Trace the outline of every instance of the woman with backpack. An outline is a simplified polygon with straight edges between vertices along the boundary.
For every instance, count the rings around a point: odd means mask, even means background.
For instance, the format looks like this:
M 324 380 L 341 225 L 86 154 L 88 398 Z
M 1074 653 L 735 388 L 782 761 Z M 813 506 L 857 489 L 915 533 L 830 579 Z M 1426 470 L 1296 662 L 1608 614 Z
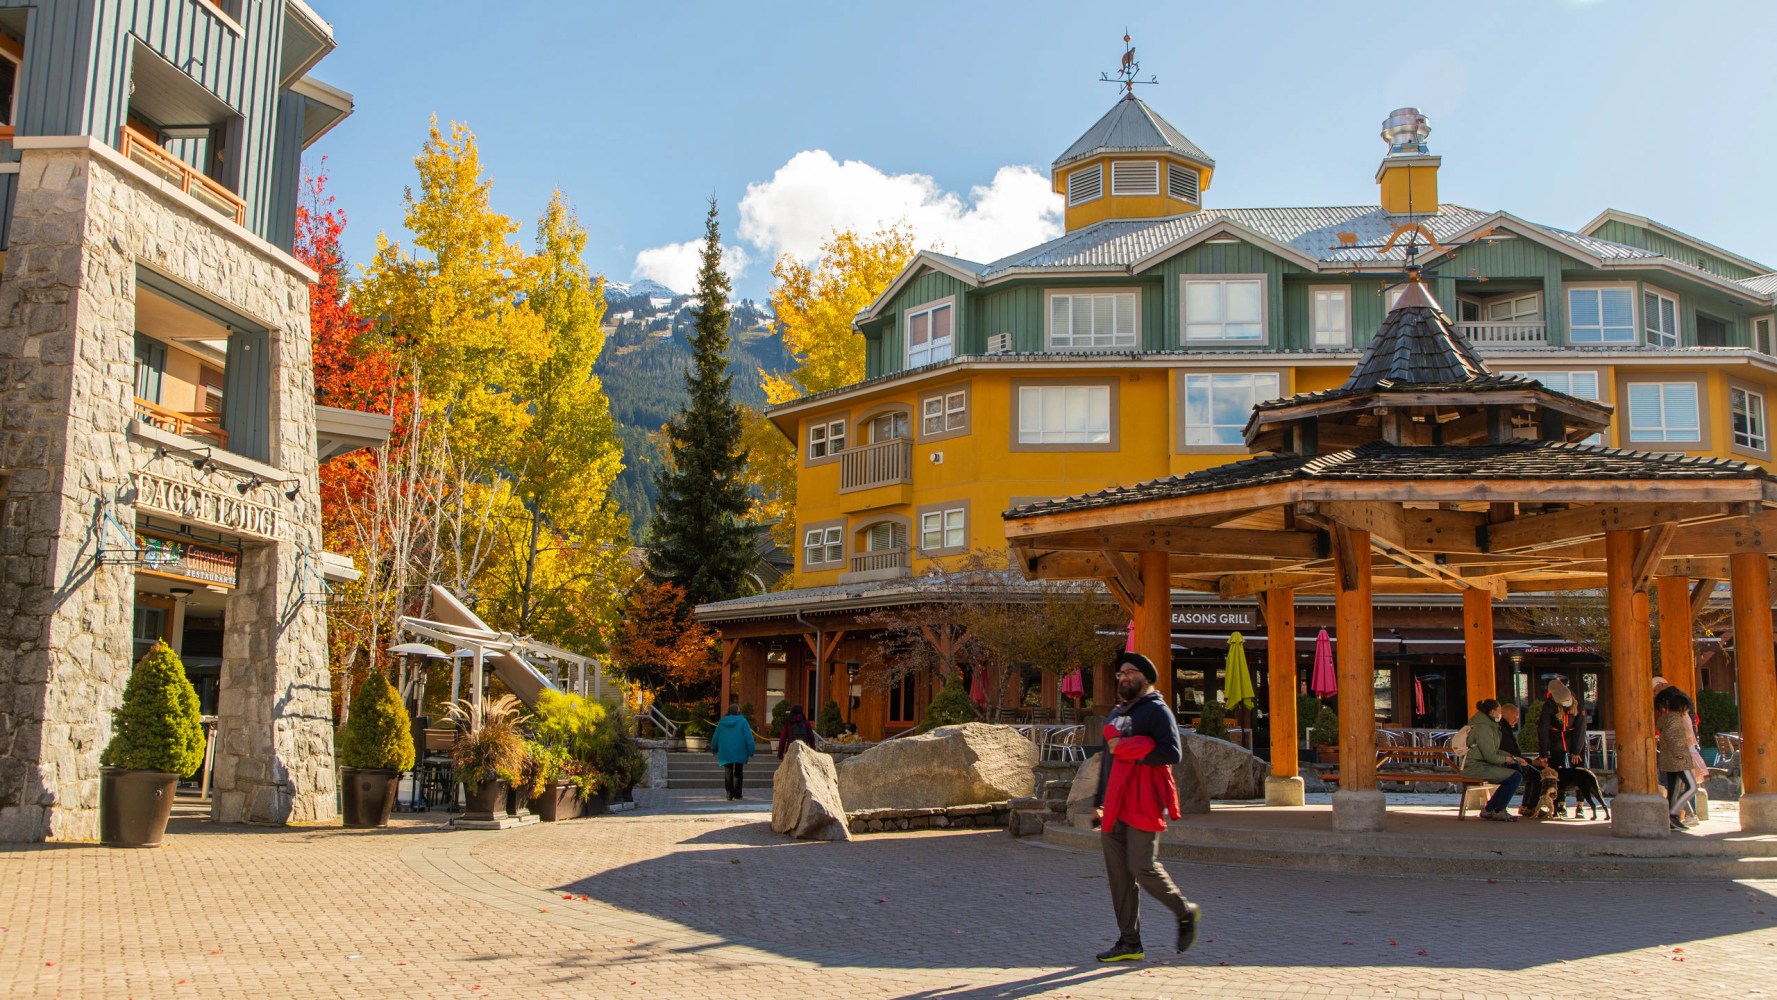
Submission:
M 815 735 L 801 705 L 797 704 L 789 709 L 780 732 L 777 754 L 780 760 L 787 754 L 791 741 L 802 741 L 812 748 L 815 744 Z

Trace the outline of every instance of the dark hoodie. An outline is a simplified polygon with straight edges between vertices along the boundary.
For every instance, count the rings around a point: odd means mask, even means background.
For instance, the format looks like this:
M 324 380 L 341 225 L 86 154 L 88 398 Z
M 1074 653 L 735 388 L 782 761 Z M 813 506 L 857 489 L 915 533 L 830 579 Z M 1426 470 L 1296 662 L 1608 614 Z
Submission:
M 1125 736 L 1146 736 L 1154 741 L 1154 748 L 1138 762 L 1143 765 L 1171 766 L 1181 761 L 1182 747 L 1175 717 L 1158 691 L 1152 691 L 1115 708 L 1106 719 L 1106 726 L 1113 726 Z M 1102 807 L 1112 768 L 1111 755 L 1107 752 L 1101 765 L 1094 801 L 1094 807 Z
M 780 759 L 786 755 L 791 741 L 800 740 L 811 747 L 815 745 L 814 732 L 804 713 L 799 710 L 794 710 L 786 717 L 780 733 L 777 754 Z

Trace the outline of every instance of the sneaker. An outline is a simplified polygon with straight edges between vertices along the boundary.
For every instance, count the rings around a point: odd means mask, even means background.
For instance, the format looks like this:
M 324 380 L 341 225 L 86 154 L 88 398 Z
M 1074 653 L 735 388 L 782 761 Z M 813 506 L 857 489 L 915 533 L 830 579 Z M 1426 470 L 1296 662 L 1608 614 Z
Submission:
M 1481 813 L 1481 819 L 1503 822 L 1517 822 L 1518 818 L 1503 811 L 1490 813 L 1486 812 Z
M 1097 954 L 1096 958 L 1099 963 L 1106 963 L 1140 960 L 1144 958 L 1144 951 L 1139 943 L 1132 945 L 1119 941 L 1110 948 Z
M 1186 901 L 1186 915 L 1178 921 L 1178 929 L 1176 943 L 1178 952 L 1182 953 L 1190 949 L 1195 941 L 1197 933 L 1197 927 L 1201 914 L 1201 905 Z

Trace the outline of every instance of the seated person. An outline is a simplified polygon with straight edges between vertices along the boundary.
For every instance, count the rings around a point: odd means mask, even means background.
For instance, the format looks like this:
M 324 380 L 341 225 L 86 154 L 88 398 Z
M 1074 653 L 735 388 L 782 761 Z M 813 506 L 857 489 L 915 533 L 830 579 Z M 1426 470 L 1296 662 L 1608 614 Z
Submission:
M 1462 772 L 1464 776 L 1498 785 L 1479 815 L 1481 819 L 1516 823 L 1517 817 L 1506 812 L 1511 798 L 1525 777 L 1521 770 L 1509 764 L 1507 755 L 1501 751 L 1499 717 L 1502 708 L 1496 700 L 1487 699 L 1477 703 L 1477 712 L 1469 721 L 1468 745 Z
M 1541 794 L 1543 782 L 1542 772 L 1543 762 L 1530 760 L 1520 748 L 1517 735 L 1521 714 L 1518 704 L 1511 702 L 1500 704 L 1500 751 L 1507 756 L 1509 766 L 1517 767 L 1523 775 L 1523 793 L 1518 814 L 1523 818 L 1535 814 L 1535 805 Z

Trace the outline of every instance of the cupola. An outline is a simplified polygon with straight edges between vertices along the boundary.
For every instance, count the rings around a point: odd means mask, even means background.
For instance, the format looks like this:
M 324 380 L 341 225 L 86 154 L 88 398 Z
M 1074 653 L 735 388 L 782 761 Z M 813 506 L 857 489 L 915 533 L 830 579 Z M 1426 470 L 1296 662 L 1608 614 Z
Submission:
M 1408 107 L 1394 110 L 1382 125 L 1381 137 L 1390 144 L 1375 176 L 1381 192 L 1381 208 L 1391 214 L 1435 214 L 1439 211 L 1438 188 L 1438 171 L 1441 159 L 1429 153 L 1426 141 L 1431 129 L 1429 119 L 1416 108 Z
M 1201 209 L 1201 193 L 1209 188 L 1215 161 L 1135 95 L 1129 92 L 1052 164 L 1053 189 L 1066 198 L 1065 227 L 1068 232 L 1108 219 L 1149 219 L 1180 215 Z

